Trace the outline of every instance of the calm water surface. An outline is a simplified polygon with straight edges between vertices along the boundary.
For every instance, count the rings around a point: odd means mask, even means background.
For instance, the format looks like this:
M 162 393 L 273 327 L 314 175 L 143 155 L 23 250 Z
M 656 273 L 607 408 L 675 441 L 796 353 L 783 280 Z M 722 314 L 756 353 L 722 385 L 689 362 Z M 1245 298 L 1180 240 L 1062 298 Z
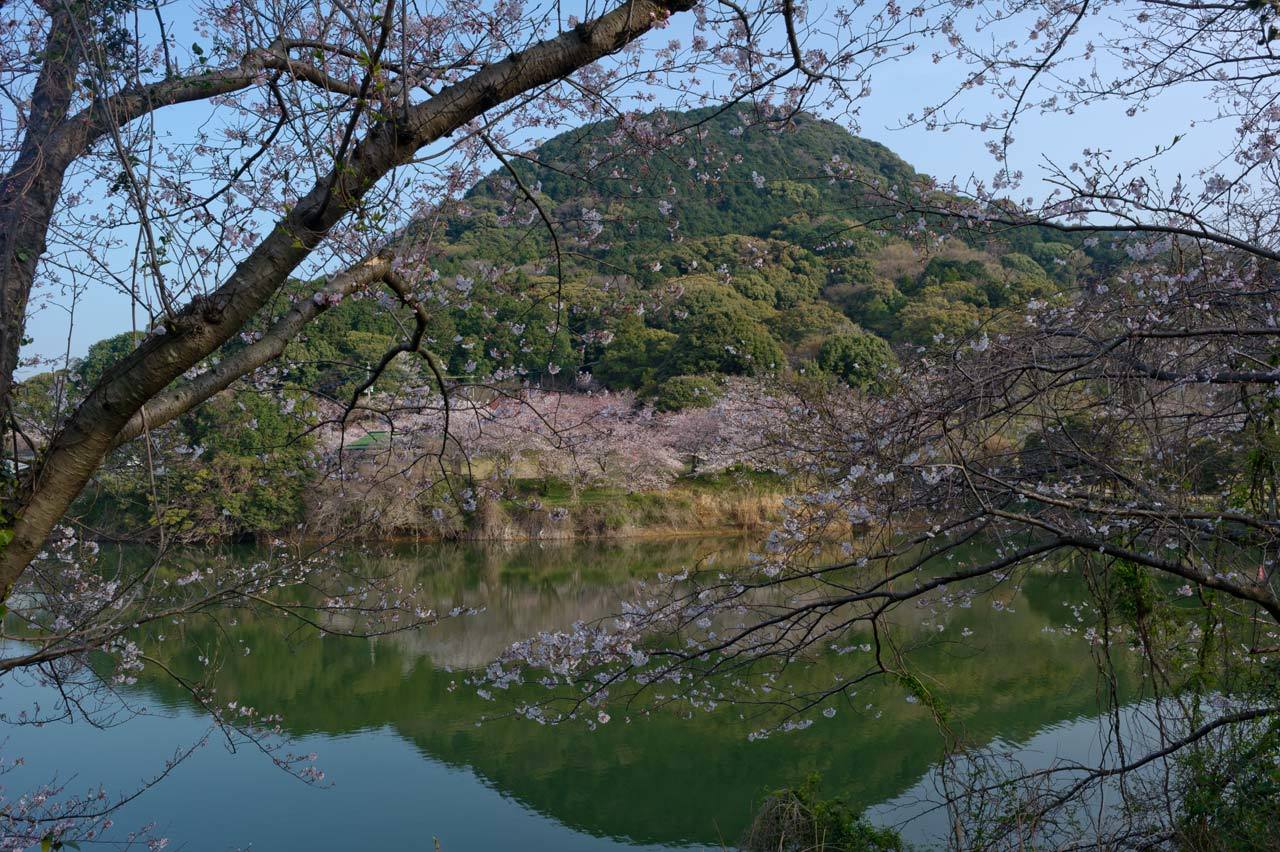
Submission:
M 447 621 L 429 630 L 371 641 L 297 636 L 287 624 L 257 619 L 232 628 L 252 652 L 227 658 L 218 677 L 219 696 L 283 715 L 298 752 L 317 752 L 331 785 L 317 789 L 290 778 L 252 750 L 233 754 L 216 739 L 178 767 L 169 778 L 121 812 L 115 822 L 124 829 L 155 821 L 174 849 L 428 849 L 437 837 L 443 850 L 592 850 L 682 848 L 718 849 L 739 837 L 763 791 L 821 772 L 824 792 L 842 796 L 887 823 L 908 817 L 939 756 L 940 738 L 925 712 L 888 684 L 861 691 L 852 706 L 804 731 L 748 743 L 749 724 L 732 713 L 688 719 L 667 715 L 613 722 L 593 732 L 570 726 L 547 728 L 522 720 L 476 721 L 496 708 L 464 683 L 465 669 L 484 666 L 514 640 L 613 612 L 637 579 L 706 558 L 743 559 L 746 545 L 715 540 L 600 545 L 420 546 L 379 557 L 400 570 L 419 572 L 442 612 L 456 605 L 484 606 L 481 614 Z M 912 662 L 937 680 L 968 737 L 1049 755 L 1087 749 L 1095 705 L 1095 673 L 1081 638 L 1055 629 L 1074 621 L 1068 604 L 1084 596 L 1068 576 L 1046 573 L 1002 594 L 1002 612 L 980 605 L 952 614 L 944 632 L 913 653 Z M 127 697 L 148 713 L 102 732 L 82 723 L 9 728 L 3 754 L 25 757 L 26 766 L 0 780 L 11 791 L 56 775 L 76 789 L 130 790 L 208 729 L 186 694 L 165 679 L 144 676 Z M 10 717 L 35 703 L 49 707 L 55 696 L 35 688 L 10 686 L 0 693 L 0 706 Z M 213 637 L 190 634 L 185 664 L 194 672 L 199 646 Z M 967 627 L 975 633 L 964 645 L 946 640 Z M 931 822 L 927 817 L 907 832 L 920 838 Z

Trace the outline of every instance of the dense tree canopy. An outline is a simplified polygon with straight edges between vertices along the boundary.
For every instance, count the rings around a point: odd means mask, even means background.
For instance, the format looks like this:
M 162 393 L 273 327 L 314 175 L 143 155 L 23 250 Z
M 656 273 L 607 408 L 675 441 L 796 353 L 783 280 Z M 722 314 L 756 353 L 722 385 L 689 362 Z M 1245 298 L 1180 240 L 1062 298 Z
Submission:
M 884 340 L 868 333 L 856 331 L 833 336 L 824 341 L 817 355 L 817 364 L 823 369 L 841 378 L 851 386 L 866 389 L 882 389 L 891 382 L 891 373 L 896 366 L 894 355 Z

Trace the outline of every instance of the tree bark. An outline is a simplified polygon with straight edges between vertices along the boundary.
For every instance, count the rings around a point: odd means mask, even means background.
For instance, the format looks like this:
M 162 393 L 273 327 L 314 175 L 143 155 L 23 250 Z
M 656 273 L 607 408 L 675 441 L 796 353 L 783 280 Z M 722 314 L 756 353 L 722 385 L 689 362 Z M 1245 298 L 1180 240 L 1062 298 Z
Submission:
M 41 71 L 34 86 L 21 147 L 10 171 L 0 181 L 0 416 L 7 422 L 13 379 L 25 330 L 25 315 L 39 259 L 46 250 L 46 235 L 71 160 L 63 155 L 53 137 L 55 129 L 63 124 L 73 102 L 75 77 L 83 56 L 70 5 L 59 3 L 51 16 Z

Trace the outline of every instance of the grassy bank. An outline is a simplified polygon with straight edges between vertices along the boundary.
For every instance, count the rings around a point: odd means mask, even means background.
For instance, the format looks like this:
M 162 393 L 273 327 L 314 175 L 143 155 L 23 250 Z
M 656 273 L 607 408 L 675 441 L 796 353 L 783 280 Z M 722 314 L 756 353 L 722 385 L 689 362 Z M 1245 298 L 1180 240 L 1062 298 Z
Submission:
M 681 535 L 752 531 L 762 529 L 778 518 L 785 495 L 784 483 L 776 476 L 754 473 L 725 473 L 683 478 L 665 491 L 631 492 L 615 488 L 586 488 L 575 493 L 561 482 L 521 481 L 515 496 L 484 501 L 461 537 L 480 540 L 538 540 Z
M 357 536 L 372 540 L 450 540 L 495 541 L 582 540 L 631 537 L 732 534 L 766 529 L 779 518 L 788 489 L 786 481 L 776 475 L 749 471 L 731 471 L 681 477 L 662 491 L 631 491 L 616 487 L 574 487 L 561 479 L 536 477 L 513 479 L 503 490 L 477 489 L 474 509 L 467 511 L 448 510 L 447 495 L 436 490 L 406 498 L 383 500 L 369 493 L 363 501 L 344 503 L 327 498 L 310 507 L 307 529 L 318 536 L 356 528 Z

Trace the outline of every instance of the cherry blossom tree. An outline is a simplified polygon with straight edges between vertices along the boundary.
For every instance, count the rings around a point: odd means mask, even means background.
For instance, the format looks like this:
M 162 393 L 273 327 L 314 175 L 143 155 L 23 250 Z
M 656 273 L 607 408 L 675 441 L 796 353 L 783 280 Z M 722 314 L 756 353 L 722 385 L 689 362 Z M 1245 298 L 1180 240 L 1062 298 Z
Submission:
M 518 682 L 531 668 L 552 696 L 520 708 L 536 719 L 586 718 L 588 724 L 673 703 L 686 710 L 736 704 L 763 721 L 758 737 L 805 728 L 837 712 L 861 712 L 851 697 L 870 679 L 887 679 L 933 713 L 948 742 L 937 806 L 948 811 L 954 848 L 1005 848 L 1043 843 L 1068 848 L 1247 846 L 1267 841 L 1279 703 L 1274 677 L 1280 634 L 1277 483 L 1278 342 L 1275 148 L 1275 10 L 1268 3 L 1026 3 L 998 1 L 913 10 L 935 23 L 937 61 L 964 71 L 959 89 L 922 106 L 913 119 L 932 129 L 989 134 L 993 177 L 890 187 L 832 162 L 827 179 L 857 181 L 880 200 L 864 227 L 901 230 L 928 253 L 948 236 L 999 244 L 1030 231 L 1088 258 L 1055 296 L 1016 305 L 906 360 L 891 392 L 879 398 L 809 381 L 783 385 L 760 401 L 767 423 L 760 449 L 776 468 L 815 483 L 744 569 L 719 566 L 681 571 L 648 590 L 618 617 L 518 643 L 489 679 Z M 957 611 L 974 606 L 1000 608 L 1028 573 L 1063 570 L 1078 576 L 1089 595 L 1076 603 L 1081 651 L 1098 660 L 1100 755 L 1029 768 L 966 738 L 926 674 L 913 668 L 904 623 L 923 618 L 956 646 L 999 640 L 964 636 L 950 625 Z M 1074 164 L 1046 163 L 1039 184 L 1017 170 L 1016 132 L 1045 115 L 1114 114 L 1115 137 L 1090 139 Z M 1192 172 L 1167 166 L 1185 139 L 1143 139 L 1138 119 L 1172 100 L 1186 107 L 1203 96 L 1210 115 L 1186 114 L 1188 133 L 1212 124 L 1222 131 Z M 802 677 L 807 660 L 865 648 L 826 685 Z M 1140 673 L 1135 690 L 1121 688 L 1123 669 Z M 1145 149 L 1116 158 L 1137 136 Z
M 32 672 L 62 684 L 90 652 L 107 651 L 120 678 L 141 665 L 164 666 L 163 655 L 129 637 L 187 618 L 234 619 L 237 608 L 273 608 L 318 629 L 367 635 L 435 621 L 402 578 L 335 570 L 312 551 L 284 548 L 253 564 L 177 571 L 162 539 L 159 557 L 142 565 L 103 563 L 85 531 L 61 523 L 68 509 L 114 450 L 132 443 L 153 470 L 164 464 L 152 437 L 176 419 L 239 382 L 271 382 L 274 362 L 314 319 L 346 298 L 370 296 L 378 289 L 411 315 L 402 340 L 384 354 L 341 414 L 360 416 L 360 398 L 397 362 L 417 359 L 444 424 L 440 459 L 453 447 L 450 397 L 467 376 L 449 376 L 425 340 L 436 282 L 430 260 L 453 201 L 475 181 L 547 133 L 603 117 L 634 117 L 660 103 L 671 106 L 756 103 L 765 119 L 858 93 L 866 74 L 913 29 L 910 20 L 858 4 L 820 26 L 795 4 L 696 4 L 690 0 L 630 0 L 617 4 L 454 3 L 399 0 L 214 2 L 187 5 L 125 0 L 23 0 L 4 7 L 0 63 L 0 408 L 8 435 L 0 532 L 0 595 L 8 615 L 0 673 Z M 46 438 L 27 438 L 12 401 L 20 370 L 41 358 L 21 355 L 32 311 L 59 290 L 73 311 L 84 294 L 112 290 L 133 307 L 135 343 L 74 396 L 58 385 Z M 23 820 L 24 838 L 62 841 L 103 814 L 90 804 Z M 242 729 L 258 742 L 258 712 L 226 711 L 197 684 L 186 685 L 227 732 Z M 305 591 L 282 602 L 272 596 L 286 586 Z M 509 190 L 537 207 L 535 197 L 518 184 Z
M 442 392 L 450 383 L 424 344 L 430 249 L 448 203 L 488 168 L 548 129 L 643 107 L 655 98 L 711 104 L 750 98 L 785 111 L 845 95 L 894 42 L 900 19 L 868 11 L 869 29 L 838 18 L 809 51 L 800 42 L 811 25 L 794 5 L 700 7 L 683 2 L 569 9 L 501 3 L 491 7 L 395 3 L 210 3 L 188 21 L 161 4 L 33 1 L 9 10 L 3 49 L 5 163 L 0 192 L 3 321 L 0 325 L 0 403 L 7 413 L 31 298 L 39 286 L 114 288 L 136 305 L 138 343 L 65 410 L 33 459 L 14 458 L 7 480 L 0 585 L 7 599 L 32 578 L 29 568 L 72 502 L 115 447 L 141 439 L 241 379 L 259 376 L 308 322 L 342 299 L 385 284 L 393 301 L 408 305 L 418 322 L 377 366 L 369 384 L 399 357 L 420 357 Z M 687 13 L 681 34 L 646 50 L 640 42 L 651 29 L 671 27 Z

